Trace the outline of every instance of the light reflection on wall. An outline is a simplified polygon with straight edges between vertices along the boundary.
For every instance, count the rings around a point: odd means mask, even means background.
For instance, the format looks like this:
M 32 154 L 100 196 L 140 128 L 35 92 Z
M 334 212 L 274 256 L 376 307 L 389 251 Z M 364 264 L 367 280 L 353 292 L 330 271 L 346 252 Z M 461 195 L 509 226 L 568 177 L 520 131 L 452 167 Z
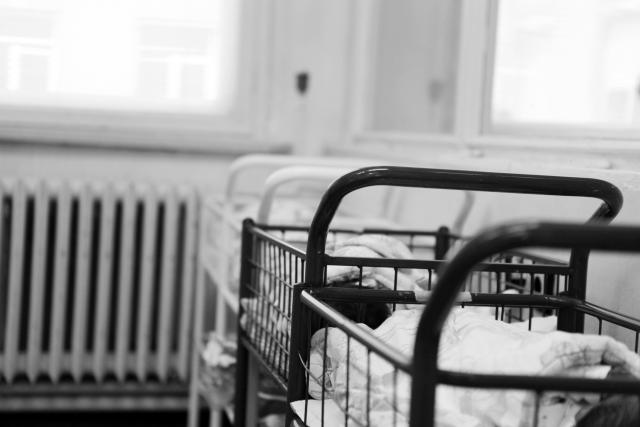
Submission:
M 496 55 L 493 84 L 492 117 L 494 124 L 542 124 L 620 127 L 640 127 L 640 55 L 635 54 L 640 43 L 640 3 L 626 0 L 511 0 L 500 2 L 498 20 Z
M 230 107 L 236 85 L 238 14 L 238 2 L 227 0 L 120 0 L 105 2 L 101 0 L 36 0 L 16 9 L 14 1 L 0 0 L 0 92 L 4 104 L 25 104 L 148 110 L 184 110 L 222 113 Z

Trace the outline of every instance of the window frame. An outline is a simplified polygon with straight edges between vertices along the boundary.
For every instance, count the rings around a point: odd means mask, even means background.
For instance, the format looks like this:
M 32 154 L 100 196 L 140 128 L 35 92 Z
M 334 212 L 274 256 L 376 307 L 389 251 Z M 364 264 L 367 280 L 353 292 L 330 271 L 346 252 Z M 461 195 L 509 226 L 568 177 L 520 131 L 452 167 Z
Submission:
M 346 138 L 353 147 L 369 143 L 400 144 L 407 147 L 428 148 L 433 151 L 446 151 L 462 149 L 474 156 L 497 149 L 537 151 L 580 154 L 597 152 L 617 155 L 640 154 L 640 130 L 630 129 L 614 129 L 594 126 L 582 127 L 567 125 L 496 125 L 491 122 L 491 101 L 499 0 L 462 0 L 458 61 L 458 72 L 454 112 L 454 130 L 451 134 L 381 131 L 369 130 L 366 125 L 367 106 L 372 98 L 370 70 L 375 50 L 375 22 L 378 2 L 383 0 L 372 0 L 368 2 L 359 2 L 354 14 L 354 35 L 351 48 L 355 58 L 351 80 L 358 83 L 352 85 L 351 104 L 352 121 Z
M 0 142 L 19 143 L 35 143 L 41 145 L 67 145 L 78 146 L 181 151 L 246 151 L 271 149 L 281 151 L 285 145 L 266 136 L 266 110 L 269 103 L 272 66 L 270 60 L 273 47 L 270 14 L 271 0 L 264 2 L 253 2 L 249 0 L 239 0 L 239 11 L 238 56 L 239 84 L 236 106 L 240 114 L 236 117 L 203 113 L 194 114 L 165 112 L 102 110 L 98 109 L 0 104 Z
M 498 10 L 500 0 L 486 0 L 488 35 L 484 42 L 486 46 L 486 57 L 484 66 L 485 82 L 485 93 L 483 98 L 482 115 L 482 134 L 491 135 L 510 136 L 515 138 L 534 137 L 544 139 L 563 138 L 567 139 L 590 140 L 631 141 L 640 139 L 640 128 L 636 129 L 629 127 L 612 128 L 605 126 L 590 125 L 580 126 L 581 125 L 543 123 L 531 124 L 494 124 L 491 119 L 491 110 L 496 49 L 496 37 L 498 22 Z

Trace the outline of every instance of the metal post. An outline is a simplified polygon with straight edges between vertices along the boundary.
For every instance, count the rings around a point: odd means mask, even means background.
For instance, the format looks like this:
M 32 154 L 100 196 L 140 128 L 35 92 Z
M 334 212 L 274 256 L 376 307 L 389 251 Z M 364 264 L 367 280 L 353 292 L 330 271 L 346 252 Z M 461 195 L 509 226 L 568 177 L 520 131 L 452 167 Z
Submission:
M 247 404 L 248 400 L 249 362 L 249 354 L 248 350 L 244 345 L 243 338 L 247 337 L 240 323 L 244 310 L 241 304 L 239 304 L 238 323 L 238 334 L 236 364 L 236 383 L 234 417 L 234 425 L 239 427 L 248 425 L 247 410 L 257 411 L 257 408 L 248 408 Z M 254 249 L 253 235 L 250 230 L 253 228 L 253 221 L 249 219 L 243 220 L 242 235 L 241 258 L 241 265 L 239 291 L 239 299 L 250 297 L 247 287 L 251 279 L 252 269 L 250 263 Z

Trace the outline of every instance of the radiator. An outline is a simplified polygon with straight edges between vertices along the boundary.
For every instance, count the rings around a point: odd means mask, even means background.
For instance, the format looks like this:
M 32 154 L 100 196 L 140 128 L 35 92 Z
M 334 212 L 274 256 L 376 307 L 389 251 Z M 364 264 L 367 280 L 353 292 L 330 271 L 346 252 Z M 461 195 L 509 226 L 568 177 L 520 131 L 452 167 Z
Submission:
M 198 200 L 194 191 L 171 187 L 118 184 L 29 182 L 18 180 L 0 179 L 0 367 L 3 383 L 8 390 L 40 384 L 58 385 L 73 389 L 73 385 L 103 385 L 114 394 L 118 394 L 118 384 L 188 383 L 192 334 L 191 330 L 195 275 Z

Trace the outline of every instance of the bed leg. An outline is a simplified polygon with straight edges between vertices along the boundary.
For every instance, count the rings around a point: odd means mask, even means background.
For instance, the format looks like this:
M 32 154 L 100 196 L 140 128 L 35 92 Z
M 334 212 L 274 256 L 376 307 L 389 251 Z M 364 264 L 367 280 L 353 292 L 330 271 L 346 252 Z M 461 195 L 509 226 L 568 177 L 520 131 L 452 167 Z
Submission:
M 259 404 L 258 399 L 259 377 L 259 366 L 254 357 L 250 356 L 248 366 L 246 403 L 245 414 L 245 420 L 246 426 L 258 426 L 258 408 Z
M 239 339 L 236 357 L 236 386 L 234 404 L 234 425 L 237 427 L 247 426 L 246 422 L 247 390 L 249 355 L 248 351 Z
M 248 350 L 243 345 L 239 345 L 237 350 L 236 371 L 236 389 L 234 415 L 234 426 L 239 427 L 253 427 L 257 425 L 258 419 L 258 393 L 259 371 L 257 361 L 250 355 Z

